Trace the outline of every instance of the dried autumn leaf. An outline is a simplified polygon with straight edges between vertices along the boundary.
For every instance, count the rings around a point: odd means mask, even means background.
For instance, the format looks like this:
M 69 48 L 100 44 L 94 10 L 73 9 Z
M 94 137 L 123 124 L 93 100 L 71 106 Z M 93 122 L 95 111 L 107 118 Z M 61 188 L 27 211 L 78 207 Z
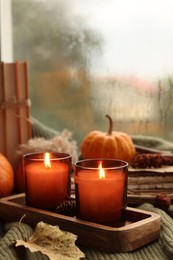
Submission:
M 77 238 L 77 236 L 69 232 L 61 231 L 58 226 L 53 226 L 45 223 L 41 221 L 37 225 L 33 234 L 28 240 L 28 241 L 21 240 L 17 240 L 16 243 L 16 247 L 19 246 L 23 246 L 27 248 L 32 252 L 37 252 L 39 251 L 44 254 L 48 256 L 50 260 L 77 260 L 83 257 L 85 257 L 84 253 L 75 245 L 75 242 Z

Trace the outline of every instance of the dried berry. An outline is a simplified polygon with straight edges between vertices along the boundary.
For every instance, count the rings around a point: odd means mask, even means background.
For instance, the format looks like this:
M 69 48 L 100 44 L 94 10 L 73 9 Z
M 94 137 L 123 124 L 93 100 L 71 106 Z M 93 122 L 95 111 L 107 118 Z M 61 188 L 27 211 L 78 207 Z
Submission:
M 159 153 L 142 153 L 140 154 L 136 154 L 131 163 L 131 166 L 134 168 L 160 168 L 164 165 L 173 165 L 173 156 L 169 156 L 163 155 Z
M 158 195 L 157 195 L 154 202 L 154 206 L 166 211 L 168 211 L 169 207 L 171 203 L 171 199 L 166 193 L 162 193 Z

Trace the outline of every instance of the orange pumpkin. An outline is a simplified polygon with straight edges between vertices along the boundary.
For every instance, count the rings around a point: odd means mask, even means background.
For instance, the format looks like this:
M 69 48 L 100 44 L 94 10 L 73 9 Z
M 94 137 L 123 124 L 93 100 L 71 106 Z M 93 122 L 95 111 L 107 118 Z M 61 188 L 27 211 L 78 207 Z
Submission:
M 14 172 L 12 166 L 8 160 L 4 155 L 0 153 L 0 198 L 11 195 L 13 193 L 14 189 Z
M 102 132 L 97 130 L 91 132 L 86 136 L 82 142 L 81 147 L 81 155 L 83 159 L 96 158 L 108 158 L 124 160 L 124 161 L 131 162 L 135 155 L 135 147 L 133 142 L 130 136 L 127 134 L 123 132 L 113 131 L 113 123 L 111 117 L 108 115 L 105 116 L 109 119 L 109 128 L 107 133 Z

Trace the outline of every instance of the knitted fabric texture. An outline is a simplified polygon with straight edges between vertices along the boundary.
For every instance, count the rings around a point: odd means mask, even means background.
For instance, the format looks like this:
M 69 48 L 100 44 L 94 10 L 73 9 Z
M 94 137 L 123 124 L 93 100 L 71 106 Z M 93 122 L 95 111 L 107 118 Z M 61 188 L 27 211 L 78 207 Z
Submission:
M 58 131 L 47 126 L 42 123 L 36 119 L 32 117 L 31 118 L 31 122 L 32 136 L 35 137 L 42 137 L 46 139 L 50 139 L 54 137 L 59 133 Z

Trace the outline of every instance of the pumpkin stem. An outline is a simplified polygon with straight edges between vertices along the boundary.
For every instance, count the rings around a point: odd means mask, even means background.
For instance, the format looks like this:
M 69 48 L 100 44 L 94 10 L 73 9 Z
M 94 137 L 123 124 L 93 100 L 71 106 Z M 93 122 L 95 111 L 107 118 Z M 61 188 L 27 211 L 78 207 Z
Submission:
M 112 118 L 107 114 L 105 117 L 107 117 L 109 121 L 109 128 L 107 134 L 110 135 L 112 134 L 113 124 Z

